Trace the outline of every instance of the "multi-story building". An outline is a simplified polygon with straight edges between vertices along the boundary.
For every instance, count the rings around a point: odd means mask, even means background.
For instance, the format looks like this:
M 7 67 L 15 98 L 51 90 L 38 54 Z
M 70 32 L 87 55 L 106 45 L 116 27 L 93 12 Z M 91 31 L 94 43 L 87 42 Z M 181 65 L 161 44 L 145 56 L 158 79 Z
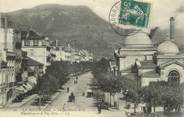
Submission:
M 93 61 L 93 54 L 86 50 L 80 50 L 72 48 L 69 44 L 68 46 L 64 47 L 60 46 L 55 46 L 51 48 L 51 51 L 50 51 L 53 56 L 53 60 L 56 61 L 62 61 L 60 60 L 65 61 L 74 62 L 89 61 Z
M 21 62 L 19 54 L 18 55 L 19 49 L 14 45 L 17 45 L 18 35 L 18 34 L 14 29 L 10 27 L 7 17 L 3 16 L 5 17 L 0 17 L 0 55 L 0 106 L 4 106 L 9 102 L 16 96 L 15 91 L 16 76 L 16 72 L 19 72 L 20 64 Z M 17 55 L 16 53 L 17 51 Z
M 43 64 L 44 66 L 44 72 L 45 70 L 47 68 L 45 67 L 49 65 L 47 59 L 48 54 L 47 51 L 46 40 L 47 38 L 41 35 L 34 31 L 30 30 L 28 31 L 22 31 L 21 35 L 22 41 L 22 51 L 23 51 L 27 52 L 27 56 L 36 61 L 38 61 L 38 62 Z
M 71 61 L 72 63 L 73 59 L 72 60 L 73 56 L 72 57 L 73 53 L 73 50 L 75 49 L 73 49 L 68 45 L 67 47 L 57 46 L 54 45 L 51 50 L 51 54 L 54 56 L 53 60 L 56 61 L 62 61 L 60 60 L 65 61 Z
M 62 47 L 53 47 L 50 51 L 51 55 L 54 56 L 53 60 L 56 61 L 61 61 L 64 56 L 64 50 L 63 52 Z
M 125 46 L 115 52 L 115 57 L 116 63 L 118 70 L 119 75 L 121 75 L 125 78 L 131 78 L 135 79 L 135 78 L 140 81 L 139 85 L 143 87 L 148 86 L 151 82 L 164 81 L 172 83 L 177 86 L 178 85 L 184 82 L 183 75 L 184 77 L 184 56 L 182 52 L 181 53 L 177 45 L 174 40 L 174 19 L 172 16 L 170 19 L 170 38 L 171 39 L 167 38 L 158 46 L 154 46 L 153 43 L 149 37 L 148 34 L 139 32 L 139 33 L 130 36 L 126 38 L 125 42 Z

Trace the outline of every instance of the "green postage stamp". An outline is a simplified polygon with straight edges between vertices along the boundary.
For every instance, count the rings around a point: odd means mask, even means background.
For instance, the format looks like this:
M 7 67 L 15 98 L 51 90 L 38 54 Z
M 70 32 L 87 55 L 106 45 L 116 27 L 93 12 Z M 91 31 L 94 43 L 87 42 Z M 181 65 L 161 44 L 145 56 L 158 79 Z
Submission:
M 131 25 L 141 27 L 146 27 L 148 26 L 150 11 L 151 5 L 150 3 L 140 2 L 132 0 L 121 0 L 121 5 L 120 9 L 119 22 L 121 24 L 127 25 Z

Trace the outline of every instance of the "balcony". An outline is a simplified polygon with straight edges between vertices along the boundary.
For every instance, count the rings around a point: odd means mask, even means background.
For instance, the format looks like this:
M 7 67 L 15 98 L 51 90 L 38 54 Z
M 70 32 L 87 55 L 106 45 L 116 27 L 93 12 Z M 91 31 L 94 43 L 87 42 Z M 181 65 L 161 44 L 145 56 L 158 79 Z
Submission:
M 3 61 L 1 61 L 0 64 L 0 68 L 7 68 L 7 62 Z
M 12 52 L 7 52 L 7 59 L 10 60 L 15 60 L 16 57 L 16 53 Z

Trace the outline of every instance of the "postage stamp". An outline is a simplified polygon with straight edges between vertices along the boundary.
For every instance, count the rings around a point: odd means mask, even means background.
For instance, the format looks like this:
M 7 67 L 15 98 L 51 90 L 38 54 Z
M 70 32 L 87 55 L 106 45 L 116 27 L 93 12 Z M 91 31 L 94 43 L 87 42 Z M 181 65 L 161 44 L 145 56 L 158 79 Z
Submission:
M 122 0 L 121 3 L 120 14 L 119 19 L 119 23 L 121 24 L 128 25 L 132 25 L 140 27 L 147 27 L 148 25 L 150 10 L 151 4 L 149 3 L 139 2 L 131 0 Z
M 132 35 L 137 33 L 138 32 L 143 30 L 140 28 L 147 28 L 148 26 L 150 13 L 151 5 L 150 3 L 134 1 L 135 0 L 121 0 L 113 5 L 110 11 L 109 16 L 109 22 L 113 30 L 117 33 L 122 36 Z

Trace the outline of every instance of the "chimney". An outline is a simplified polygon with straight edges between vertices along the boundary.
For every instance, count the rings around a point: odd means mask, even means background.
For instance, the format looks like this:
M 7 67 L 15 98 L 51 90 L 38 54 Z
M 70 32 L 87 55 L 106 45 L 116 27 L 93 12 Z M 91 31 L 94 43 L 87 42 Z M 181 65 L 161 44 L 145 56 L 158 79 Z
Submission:
M 170 40 L 174 40 L 174 21 L 175 21 L 174 17 L 171 17 L 170 20 Z

